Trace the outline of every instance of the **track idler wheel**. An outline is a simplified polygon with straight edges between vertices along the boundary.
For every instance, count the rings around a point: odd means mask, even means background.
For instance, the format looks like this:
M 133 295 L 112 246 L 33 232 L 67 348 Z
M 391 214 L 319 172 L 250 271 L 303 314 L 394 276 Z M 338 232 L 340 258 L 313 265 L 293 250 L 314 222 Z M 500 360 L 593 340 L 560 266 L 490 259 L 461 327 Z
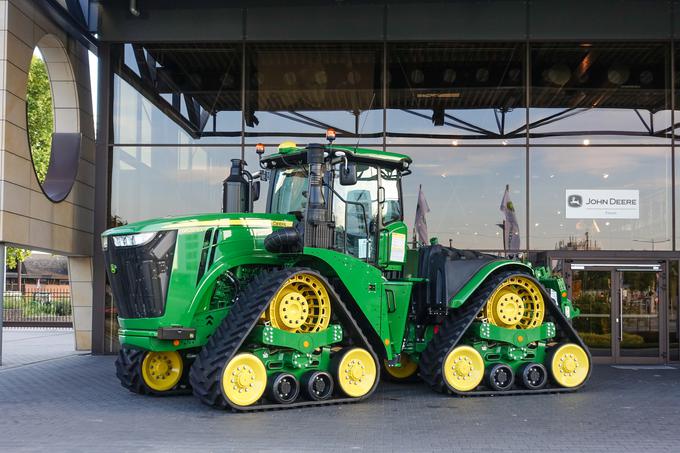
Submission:
M 589 375 L 590 367 L 590 363 L 588 355 L 584 349 L 573 343 L 566 343 L 553 348 L 548 353 L 546 362 L 550 368 L 550 374 L 552 379 L 558 384 L 563 387 L 571 388 L 580 386 Z
M 505 391 L 511 389 L 514 383 L 514 373 L 508 365 L 502 364 L 495 364 L 487 371 L 487 384 L 492 390 L 499 391 Z
M 357 398 L 362 397 L 370 393 L 376 383 L 378 376 L 378 367 L 372 355 L 365 349 L 358 347 L 346 348 L 338 353 L 332 360 L 332 369 L 334 370 L 336 381 L 343 393 L 350 397 Z
M 278 373 L 272 377 L 270 384 L 268 386 L 268 396 L 273 401 L 282 404 L 286 404 L 294 402 L 297 398 L 300 392 L 300 384 L 293 374 L 285 373 Z
M 521 367 L 520 375 L 522 380 L 522 385 L 529 390 L 537 390 L 541 389 L 546 385 L 548 378 L 548 374 L 546 369 L 542 364 L 534 363 L 527 363 Z
M 321 401 L 329 399 L 332 395 L 334 387 L 333 380 L 329 373 L 321 371 L 311 371 L 302 376 L 302 384 L 306 398 L 316 401 Z
M 470 346 L 462 345 L 454 348 L 445 356 L 442 368 L 442 376 L 445 383 L 451 391 L 464 392 L 472 391 L 477 388 L 481 382 L 484 376 L 484 360 L 478 351 Z
M 230 360 L 223 369 L 222 377 L 221 381 L 223 396 L 236 406 L 249 406 L 256 403 L 262 396 L 267 386 L 267 375 L 265 367 L 261 360 L 256 356 L 250 353 L 239 353 Z
M 141 366 L 142 376 L 145 385 L 153 391 L 159 393 L 169 391 L 179 384 L 181 378 L 183 373 L 183 361 L 181 355 L 176 351 L 170 351 L 156 352 L 150 351 L 145 353 Z

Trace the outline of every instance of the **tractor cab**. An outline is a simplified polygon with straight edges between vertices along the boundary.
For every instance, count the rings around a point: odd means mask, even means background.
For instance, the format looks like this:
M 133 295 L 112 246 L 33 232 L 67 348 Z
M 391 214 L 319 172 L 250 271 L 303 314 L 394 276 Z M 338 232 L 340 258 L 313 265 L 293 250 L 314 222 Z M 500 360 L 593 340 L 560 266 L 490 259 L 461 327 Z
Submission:
M 294 214 L 306 229 L 317 227 L 321 229 L 310 242 L 305 234 L 305 245 L 331 249 L 365 261 L 387 270 L 400 270 L 405 260 L 407 229 L 403 219 L 403 207 L 401 183 L 402 176 L 409 174 L 410 157 L 401 154 L 343 146 L 334 146 L 330 140 L 328 145 L 312 145 L 300 147 L 291 142 L 285 142 L 280 145 L 277 153 L 262 158 L 260 164 L 270 180 L 267 212 L 274 214 Z

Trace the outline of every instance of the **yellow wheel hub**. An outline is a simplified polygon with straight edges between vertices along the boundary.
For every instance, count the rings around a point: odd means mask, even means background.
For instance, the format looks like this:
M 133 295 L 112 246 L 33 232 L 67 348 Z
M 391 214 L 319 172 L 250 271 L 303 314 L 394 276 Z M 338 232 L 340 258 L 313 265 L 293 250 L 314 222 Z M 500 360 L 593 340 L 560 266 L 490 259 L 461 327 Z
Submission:
M 408 354 L 402 353 L 400 356 L 400 367 L 394 367 L 388 366 L 387 360 L 384 361 L 385 366 L 384 368 L 387 373 L 393 378 L 398 380 L 402 380 L 407 379 L 414 375 L 418 369 L 418 364 L 411 360 Z
M 551 373 L 555 381 L 560 385 L 564 387 L 576 387 L 583 383 L 588 375 L 590 366 L 589 359 L 586 352 L 578 345 L 569 343 L 558 347 L 554 352 L 550 363 Z
M 481 382 L 484 376 L 484 363 L 483 359 L 477 350 L 469 346 L 463 346 L 455 347 L 445 358 L 443 366 L 443 376 L 446 383 L 453 390 L 464 392 L 474 390 Z
M 267 380 L 267 376 L 265 366 L 255 355 L 248 353 L 240 353 L 230 360 L 224 368 L 222 375 L 222 387 L 224 396 L 233 403 L 240 406 L 248 406 L 253 404 L 259 400 L 265 391 Z
M 330 299 L 324 283 L 317 277 L 311 274 L 299 273 L 288 279 L 283 286 L 274 297 L 269 307 L 264 314 L 264 320 L 270 322 L 273 327 L 290 332 L 316 332 L 326 329 L 329 325 L 331 313 Z
M 181 355 L 175 351 L 168 351 L 164 352 L 147 352 L 142 363 L 142 377 L 146 386 L 152 390 L 158 392 L 162 392 L 170 390 L 178 384 L 183 372 L 183 363 Z
M 512 276 L 503 281 L 495 290 L 490 297 L 482 313 L 482 318 L 494 325 L 505 328 L 528 329 L 541 325 L 545 312 L 545 304 L 539 288 L 535 282 L 527 277 L 519 276 Z
M 353 348 L 346 352 L 342 357 L 338 364 L 337 375 L 337 380 L 341 389 L 350 397 L 360 397 L 366 395 L 372 389 L 377 377 L 377 367 L 375 361 L 368 351 L 362 348 Z

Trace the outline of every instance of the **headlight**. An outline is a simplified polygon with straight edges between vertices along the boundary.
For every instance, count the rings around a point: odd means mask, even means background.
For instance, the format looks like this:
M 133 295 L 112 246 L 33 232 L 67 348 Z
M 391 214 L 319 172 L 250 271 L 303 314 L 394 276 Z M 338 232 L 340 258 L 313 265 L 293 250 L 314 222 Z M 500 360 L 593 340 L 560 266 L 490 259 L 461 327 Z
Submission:
M 126 235 L 113 236 L 114 245 L 117 247 L 124 247 L 139 246 L 145 244 L 151 240 L 156 234 L 156 232 L 150 232 L 146 233 L 142 233 Z
M 101 245 L 102 251 L 106 252 L 108 248 L 108 237 L 104 236 L 105 237 L 101 237 Z

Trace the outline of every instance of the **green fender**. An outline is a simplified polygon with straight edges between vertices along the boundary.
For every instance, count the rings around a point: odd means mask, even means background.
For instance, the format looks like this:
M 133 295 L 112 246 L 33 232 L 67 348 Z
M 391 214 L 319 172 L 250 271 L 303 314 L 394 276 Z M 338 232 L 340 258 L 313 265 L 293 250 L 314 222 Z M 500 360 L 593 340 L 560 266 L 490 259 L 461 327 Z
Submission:
M 529 265 L 521 262 L 509 260 L 498 260 L 489 263 L 480 269 L 449 301 L 448 304 L 450 308 L 457 308 L 463 305 L 472 295 L 477 288 L 492 274 L 501 269 L 516 269 L 531 272 L 533 275 L 532 267 Z

